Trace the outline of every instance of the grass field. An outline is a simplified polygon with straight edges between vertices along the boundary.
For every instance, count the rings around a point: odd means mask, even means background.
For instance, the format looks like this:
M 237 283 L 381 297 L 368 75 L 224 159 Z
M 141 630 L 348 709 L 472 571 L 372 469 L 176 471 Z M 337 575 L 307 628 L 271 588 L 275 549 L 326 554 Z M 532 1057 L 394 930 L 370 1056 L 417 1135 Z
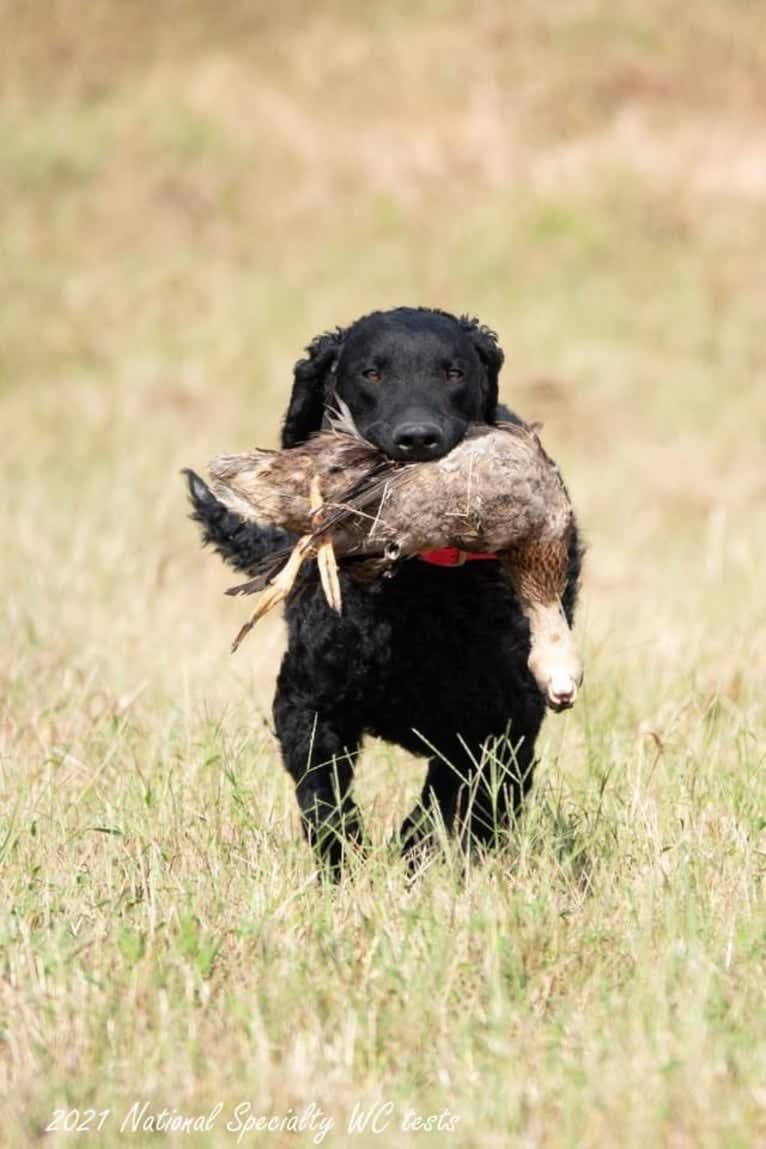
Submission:
M 133 1103 L 192 1117 L 222 1105 L 208 1132 L 166 1134 L 167 1145 L 545 1147 L 766 1147 L 766 463 L 766 5 L 758 0 L 616 0 L 327 3 L 83 2 L 0 2 L 4 30 L 0 79 L 0 467 L 2 471 L 0 657 L 0 1143 L 154 1145 L 161 1135 L 132 1128 Z M 336 890 L 318 886 L 270 725 L 270 701 L 283 641 L 280 620 L 264 622 L 235 659 L 227 651 L 244 606 L 221 595 L 232 576 L 198 546 L 178 472 L 218 452 L 274 443 L 294 361 L 312 335 L 373 308 L 418 302 L 476 314 L 498 331 L 507 354 L 503 398 L 545 426 L 546 443 L 563 467 L 590 547 L 577 633 L 586 656 L 586 686 L 572 714 L 547 718 L 535 792 L 507 851 L 464 874 L 449 855 L 413 885 L 385 841 L 421 786 L 422 764 L 380 744 L 369 745 L 357 784 L 376 846 L 370 864 Z M 244 1131 L 246 1115 L 316 1118 L 313 1131 Z M 348 1131 L 355 1108 L 379 1102 L 379 1131 Z M 43 1132 L 61 1108 L 90 1132 Z M 409 1112 L 443 1116 L 441 1130 L 415 1130 Z

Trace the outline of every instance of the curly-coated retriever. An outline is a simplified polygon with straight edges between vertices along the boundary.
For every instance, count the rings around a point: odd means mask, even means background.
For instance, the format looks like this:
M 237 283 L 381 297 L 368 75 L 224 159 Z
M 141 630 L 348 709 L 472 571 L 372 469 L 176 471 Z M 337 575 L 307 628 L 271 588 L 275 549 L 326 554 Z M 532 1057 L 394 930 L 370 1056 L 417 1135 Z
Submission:
M 364 734 L 375 734 L 429 760 L 420 802 L 401 827 L 401 843 L 405 853 L 429 839 L 437 810 L 447 828 L 459 827 L 469 841 L 489 844 L 510 820 L 532 781 L 535 741 L 544 716 L 545 703 L 527 667 L 530 635 L 508 580 L 496 562 L 438 552 L 403 563 L 393 578 L 364 584 L 343 574 L 343 614 L 334 614 L 325 601 L 314 564 L 304 571 L 287 604 L 289 642 L 278 680 L 273 714 L 285 764 L 293 779 L 307 837 L 335 873 L 349 845 L 363 846 L 362 822 L 351 792 L 354 768 Z M 517 418 L 498 404 L 498 376 L 504 357 L 494 334 L 475 320 L 430 309 L 401 308 L 372 314 L 314 340 L 297 366 L 282 435 L 284 448 L 300 444 L 321 427 L 327 411 L 343 399 L 362 434 L 397 460 L 426 460 L 442 456 L 461 440 L 471 422 Z M 271 551 L 290 541 L 283 531 L 260 528 L 227 511 L 199 480 L 190 481 L 194 513 L 207 541 L 233 566 L 247 572 Z M 562 604 L 571 624 L 577 592 L 582 550 L 575 533 L 570 549 L 569 580 Z

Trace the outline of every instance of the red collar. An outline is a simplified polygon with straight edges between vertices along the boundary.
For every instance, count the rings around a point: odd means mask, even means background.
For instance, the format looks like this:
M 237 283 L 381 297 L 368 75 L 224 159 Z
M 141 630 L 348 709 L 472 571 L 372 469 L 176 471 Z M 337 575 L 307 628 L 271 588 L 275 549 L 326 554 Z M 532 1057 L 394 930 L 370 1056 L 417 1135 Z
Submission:
M 421 552 L 418 557 L 422 560 L 432 565 L 448 567 L 462 566 L 466 561 L 485 560 L 497 560 L 497 555 L 493 553 L 467 552 L 456 548 L 443 548 Z

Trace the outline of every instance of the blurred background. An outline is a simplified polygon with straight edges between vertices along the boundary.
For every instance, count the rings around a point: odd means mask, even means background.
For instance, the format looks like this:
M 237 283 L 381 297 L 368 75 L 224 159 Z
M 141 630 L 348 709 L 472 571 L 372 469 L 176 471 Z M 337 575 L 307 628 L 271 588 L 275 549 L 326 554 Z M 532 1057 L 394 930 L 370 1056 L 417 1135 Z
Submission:
M 265 722 L 282 645 L 280 620 L 265 621 L 234 660 L 227 651 L 244 606 L 221 595 L 231 579 L 215 556 L 201 552 L 178 471 L 222 452 L 275 444 L 296 358 L 314 335 L 376 308 L 418 303 L 476 315 L 497 331 L 507 356 L 502 396 L 526 417 L 544 421 L 546 444 L 564 469 L 590 547 L 579 630 L 589 661 L 583 706 L 567 728 L 574 743 L 590 704 L 608 712 L 618 694 L 631 730 L 670 732 L 682 712 L 722 708 L 737 722 L 749 722 L 763 704 L 747 687 L 764 672 L 764 589 L 766 381 L 766 4 L 744 0 L 711 0 L 681 7 L 667 0 L 476 1 L 267 2 L 3 0 L 0 87 L 0 418 L 5 501 L 0 527 L 3 592 L 0 668 L 8 699 L 3 738 L 31 754 L 72 743 L 89 715 L 123 714 L 140 700 L 146 715 L 236 704 L 239 719 Z

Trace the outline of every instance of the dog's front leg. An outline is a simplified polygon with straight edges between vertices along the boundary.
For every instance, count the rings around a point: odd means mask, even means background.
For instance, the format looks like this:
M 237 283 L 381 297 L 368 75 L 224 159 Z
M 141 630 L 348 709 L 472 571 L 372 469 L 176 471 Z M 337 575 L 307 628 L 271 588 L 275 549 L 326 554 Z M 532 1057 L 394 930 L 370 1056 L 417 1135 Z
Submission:
M 351 795 L 355 759 L 359 749 L 360 735 L 346 715 L 319 712 L 309 699 L 293 691 L 290 686 L 289 675 L 283 666 L 274 705 L 274 717 L 285 766 L 294 781 L 305 835 L 334 880 L 339 877 L 345 857 L 350 851 L 361 852 L 365 843 L 360 813 Z

